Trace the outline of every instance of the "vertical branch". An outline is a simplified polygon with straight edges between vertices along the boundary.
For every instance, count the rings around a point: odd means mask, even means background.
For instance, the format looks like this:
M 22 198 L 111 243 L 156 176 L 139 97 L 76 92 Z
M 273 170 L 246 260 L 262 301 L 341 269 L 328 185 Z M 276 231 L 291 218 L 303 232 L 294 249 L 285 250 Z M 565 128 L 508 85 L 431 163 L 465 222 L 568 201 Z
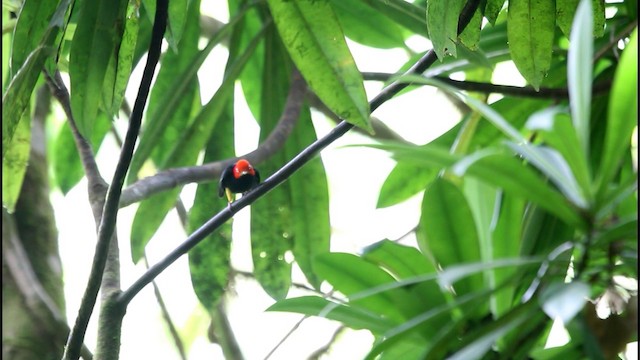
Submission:
M 147 61 L 125 139 L 112 181 L 107 192 L 104 209 L 98 229 L 98 239 L 93 263 L 88 282 L 73 329 L 69 337 L 63 358 L 69 360 L 77 360 L 84 337 L 99 291 L 108 257 L 109 249 L 117 218 L 118 204 L 127 171 L 129 167 L 140 128 L 143 114 L 156 66 L 160 57 L 162 41 L 166 27 L 167 17 L 168 0 L 158 0 Z M 110 301 L 113 294 L 105 294 L 106 298 L 103 305 L 98 343 L 98 356 L 118 357 L 120 344 L 120 330 L 125 309 Z M 108 274 L 110 282 L 114 274 Z

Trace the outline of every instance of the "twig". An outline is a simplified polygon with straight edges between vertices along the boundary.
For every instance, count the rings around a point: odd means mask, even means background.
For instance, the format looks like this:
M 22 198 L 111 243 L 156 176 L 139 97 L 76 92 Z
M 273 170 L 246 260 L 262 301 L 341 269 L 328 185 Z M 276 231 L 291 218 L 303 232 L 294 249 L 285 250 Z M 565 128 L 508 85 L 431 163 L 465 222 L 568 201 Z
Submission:
M 321 356 L 326 354 L 330 350 L 333 345 L 338 339 L 347 329 L 344 325 L 340 325 L 334 332 L 331 338 L 327 344 L 313 352 L 306 360 L 318 360 Z
M 164 301 L 157 283 L 153 280 L 152 284 L 154 291 L 155 296 L 161 311 L 163 318 L 169 329 L 170 335 L 174 342 L 179 353 L 181 359 L 186 360 L 187 358 L 184 348 L 183 343 L 171 317 Z M 149 265 L 148 260 L 145 253 L 143 257 L 146 266 L 148 269 Z
M 264 360 L 265 360 L 269 359 L 278 348 L 295 332 L 304 321 L 310 317 L 309 315 L 305 315 L 297 322 L 293 326 L 287 333 L 271 350 L 265 357 Z
M 119 207 L 125 207 L 159 192 L 190 183 L 212 181 L 217 180 L 226 166 L 238 158 L 232 158 L 196 166 L 175 168 L 162 171 L 152 176 L 140 179 L 123 191 Z M 306 85 L 300 74 L 296 72 L 292 77 L 291 86 L 283 113 L 277 125 L 266 139 L 253 151 L 240 157 L 248 159 L 251 163 L 258 164 L 265 160 L 280 149 L 290 134 L 299 116 L 304 100 L 304 90 Z
M 107 259 L 109 245 L 116 224 L 119 200 L 125 178 L 131 159 L 139 131 L 143 113 L 156 66 L 160 57 L 162 41 L 166 27 L 167 17 L 168 0 L 158 0 L 147 61 L 143 73 L 138 95 L 135 102 L 129 127 L 115 172 L 110 186 L 107 192 L 103 214 L 98 231 L 98 238 L 96 249 L 87 287 L 79 310 L 77 319 L 69 338 L 63 359 L 77 360 L 84 335 L 96 301 Z
M 192 233 L 187 239 L 157 264 L 153 266 L 127 289 L 119 295 L 117 301 L 124 305 L 128 304 L 135 295 L 165 269 L 232 217 L 240 210 L 253 202 L 283 182 L 305 164 L 312 159 L 323 149 L 349 131 L 353 125 L 343 121 L 325 136 L 317 140 L 311 144 L 257 187 L 218 213 L 203 225 Z M 394 82 L 378 94 L 370 103 L 370 108 L 372 112 L 410 84 Z M 430 67 L 437 59 L 434 49 L 427 52 L 417 63 L 408 70 L 408 74 L 420 74 Z M 466 26 L 477 8 L 480 0 L 471 0 L 465 6 L 460 17 L 460 23 Z
M 637 27 L 638 23 L 637 19 L 630 23 L 625 27 L 624 27 L 620 33 L 616 35 L 612 33 L 610 41 L 608 42 L 594 54 L 594 62 L 603 57 L 609 50 L 617 48 L 618 41 L 630 35 L 631 32 Z
M 458 89 L 463 90 L 484 93 L 497 93 L 509 96 L 533 98 L 558 99 L 568 99 L 569 95 L 567 88 L 548 88 L 542 87 L 537 91 L 531 87 L 523 87 L 471 81 L 466 81 L 454 80 L 447 77 L 439 76 L 433 78 Z M 367 80 L 386 81 L 399 74 L 372 72 L 364 72 L 363 77 Z M 611 86 L 611 81 L 604 81 L 593 86 L 592 90 L 594 94 L 598 94 L 603 93 L 609 90 Z

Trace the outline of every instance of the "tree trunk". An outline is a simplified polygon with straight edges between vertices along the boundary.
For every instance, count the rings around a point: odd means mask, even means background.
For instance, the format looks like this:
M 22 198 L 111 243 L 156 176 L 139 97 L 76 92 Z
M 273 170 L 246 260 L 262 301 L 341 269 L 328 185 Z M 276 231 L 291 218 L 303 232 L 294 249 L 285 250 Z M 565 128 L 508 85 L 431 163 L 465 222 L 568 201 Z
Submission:
M 14 213 L 10 214 L 3 209 L 2 221 L 3 261 L 2 265 L 3 295 L 3 318 L 2 322 L 3 346 L 2 354 L 4 358 L 17 360 L 28 359 L 57 359 L 61 357 L 68 331 L 64 314 L 64 295 L 61 263 L 58 250 L 57 232 L 53 209 L 49 199 L 49 188 L 44 126 L 44 116 L 48 111 L 50 103 L 50 95 L 46 89 L 41 89 L 38 93 L 32 124 L 32 134 L 30 158 L 19 198 Z

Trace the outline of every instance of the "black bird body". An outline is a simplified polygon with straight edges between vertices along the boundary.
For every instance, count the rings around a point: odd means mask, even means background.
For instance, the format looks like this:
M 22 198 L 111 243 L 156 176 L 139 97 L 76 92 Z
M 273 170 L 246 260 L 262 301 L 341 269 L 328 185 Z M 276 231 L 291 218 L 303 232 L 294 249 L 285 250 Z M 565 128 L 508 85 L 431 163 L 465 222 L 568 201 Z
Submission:
M 243 159 L 241 159 L 230 165 L 222 172 L 219 183 L 218 192 L 219 197 L 221 197 L 226 193 L 229 202 L 233 201 L 233 194 L 238 193 L 245 193 L 255 187 L 260 183 L 260 176 L 258 170 L 252 167 L 250 163 Z

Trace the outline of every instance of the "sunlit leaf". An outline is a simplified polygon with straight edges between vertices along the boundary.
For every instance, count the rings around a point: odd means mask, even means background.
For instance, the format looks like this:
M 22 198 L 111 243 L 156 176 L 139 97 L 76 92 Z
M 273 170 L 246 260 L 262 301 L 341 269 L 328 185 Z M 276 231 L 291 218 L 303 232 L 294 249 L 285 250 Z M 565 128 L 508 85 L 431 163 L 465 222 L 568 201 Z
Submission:
M 371 312 L 359 307 L 351 305 L 335 305 L 332 311 L 326 314 L 326 318 L 338 321 L 354 329 L 366 329 L 378 334 L 382 334 L 394 325 L 394 323 L 377 314 Z M 334 305 L 330 301 L 317 296 L 300 297 L 280 300 L 266 310 L 269 311 L 283 311 L 300 313 L 307 315 L 319 315 L 329 304 Z
M 377 11 L 370 5 L 365 2 L 354 0 L 331 0 L 331 4 L 334 9 L 343 29 L 345 35 L 349 38 L 364 45 L 381 48 L 387 48 L 404 47 L 404 39 L 402 35 L 402 29 L 382 12 Z
M 509 1 L 508 10 L 507 32 L 511 56 L 520 73 L 537 90 L 546 75 L 551 65 L 553 40 L 554 40 L 555 18 L 555 0 L 518 0 L 520 1 Z
M 268 3 L 274 20 L 289 54 L 307 82 L 309 86 L 330 109 L 340 117 L 351 123 L 368 131 L 372 131 L 369 116 L 369 107 L 361 75 L 346 44 L 340 25 L 328 1 L 310 2 L 302 0 L 285 1 L 281 0 L 269 0 Z
M 638 81 L 637 71 L 638 65 L 637 28 L 632 34 L 628 43 L 622 54 L 615 74 L 610 97 L 607 118 L 607 127 L 597 181 L 599 198 L 603 195 L 609 186 L 609 182 L 614 179 L 625 153 L 629 149 L 633 130 L 637 126 L 638 108 Z
M 458 36 L 458 19 L 463 6 L 464 2 L 460 0 L 451 1 L 441 0 L 432 0 L 427 2 L 427 11 L 426 13 L 429 33 L 429 37 L 433 44 L 436 53 L 439 59 L 443 59 L 449 55 L 457 57 L 456 46 L 456 40 Z
M 568 52 L 567 68 L 568 72 L 567 75 L 572 119 L 583 154 L 589 154 L 590 123 L 591 119 L 590 114 L 592 85 L 593 59 L 593 37 L 588 35 L 593 33 L 593 26 L 591 4 L 591 0 L 582 0 L 578 6 L 574 20 L 570 40 L 571 45 Z
M 22 184 L 29 160 L 31 139 L 31 120 L 29 115 L 25 115 L 19 123 L 16 129 L 12 140 L 8 150 L 2 160 L 2 198 L 3 206 L 9 213 L 13 213 L 14 209 L 22 188 Z
M 551 319 L 560 319 L 566 325 L 583 308 L 591 293 L 589 285 L 580 281 L 575 280 L 570 283 L 551 283 L 541 291 L 539 300 L 544 311 Z
M 473 217 L 467 202 L 461 190 L 451 183 L 441 178 L 434 181 L 425 192 L 422 205 L 422 212 L 417 233 L 418 243 L 423 251 L 433 257 L 440 267 L 445 268 L 452 265 L 460 263 L 476 262 L 481 260 L 480 245 Z M 484 287 L 482 276 L 476 276 L 456 285 L 456 294 L 465 294 Z
M 393 321 L 401 321 L 404 317 L 401 306 L 409 301 L 409 294 L 399 288 L 392 288 L 386 291 L 377 291 L 364 297 L 362 292 L 368 290 L 370 291 L 380 285 L 393 284 L 394 280 L 388 273 L 376 266 L 354 255 L 345 253 L 329 253 L 317 256 L 314 267 L 318 275 L 332 285 L 339 291 L 349 297 L 351 302 L 384 316 Z M 354 299 L 353 295 L 361 295 Z

